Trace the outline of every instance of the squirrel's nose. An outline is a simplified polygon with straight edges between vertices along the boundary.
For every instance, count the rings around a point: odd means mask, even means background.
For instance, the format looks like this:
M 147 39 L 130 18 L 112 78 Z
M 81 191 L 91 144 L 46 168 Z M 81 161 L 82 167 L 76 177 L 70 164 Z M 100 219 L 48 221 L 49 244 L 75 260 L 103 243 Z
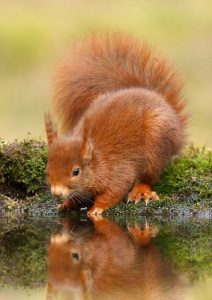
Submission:
M 51 189 L 51 193 L 56 196 L 61 196 L 62 195 L 61 191 L 60 191 L 56 189 L 54 188 L 56 187 L 52 187 Z
M 51 193 L 56 196 L 64 196 L 64 197 L 69 195 L 69 189 L 66 187 L 61 185 L 57 185 L 55 186 L 51 186 Z

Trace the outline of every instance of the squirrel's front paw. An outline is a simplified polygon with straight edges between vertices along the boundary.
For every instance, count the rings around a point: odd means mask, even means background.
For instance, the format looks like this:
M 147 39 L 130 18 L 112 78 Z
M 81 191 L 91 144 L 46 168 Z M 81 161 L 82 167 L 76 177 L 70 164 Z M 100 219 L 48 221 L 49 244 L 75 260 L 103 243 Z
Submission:
M 103 208 L 93 206 L 88 212 L 87 215 L 90 216 L 97 216 L 101 215 L 104 210 L 105 209 L 101 209 Z
M 63 203 L 58 204 L 57 207 L 58 210 L 63 210 L 74 209 L 76 206 L 74 202 L 70 199 L 67 199 L 63 201 Z
M 149 185 L 144 183 L 140 183 L 140 184 L 135 185 L 131 192 L 128 195 L 128 202 L 135 201 L 136 204 L 140 202 L 142 198 L 145 201 L 146 205 L 148 204 L 150 200 L 159 200 L 159 198 L 156 192 L 152 191 L 150 186 Z

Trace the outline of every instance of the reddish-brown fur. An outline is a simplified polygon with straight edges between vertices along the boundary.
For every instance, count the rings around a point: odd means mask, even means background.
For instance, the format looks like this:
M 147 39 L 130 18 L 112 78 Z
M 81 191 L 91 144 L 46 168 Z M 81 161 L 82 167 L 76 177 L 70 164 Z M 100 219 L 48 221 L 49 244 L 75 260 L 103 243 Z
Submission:
M 158 248 L 152 241 L 157 234 L 159 228 L 147 226 L 143 229 L 138 225 L 128 227 L 129 234 L 116 224 L 100 217 L 94 220 L 95 229 L 93 233 L 88 231 L 87 225 L 83 223 L 85 231 L 80 233 L 75 231 L 77 227 L 71 219 L 68 225 L 69 220 L 64 221 L 65 229 L 61 232 L 56 234 L 52 234 L 47 255 L 48 277 L 47 299 L 57 299 L 63 295 L 64 299 L 106 299 L 171 299 L 173 295 L 178 299 L 182 299 L 182 293 L 184 284 L 177 273 L 174 274 L 171 267 L 166 260 L 162 257 Z M 78 259 L 73 259 L 73 253 L 78 255 Z
M 144 193 L 142 183 L 144 183 L 150 187 L 156 183 L 162 170 L 171 160 L 173 156 L 179 154 L 185 143 L 185 126 L 187 117 L 183 110 L 185 104 L 181 94 L 181 84 L 177 75 L 166 61 L 159 57 L 144 44 L 140 43 L 131 37 L 117 34 L 93 37 L 76 46 L 63 65 L 59 67 L 55 82 L 55 94 L 53 100 L 53 112 L 63 137 L 58 137 L 51 133 L 51 126 L 47 118 L 46 126 L 49 148 L 49 155 L 47 167 L 48 179 L 54 193 L 66 196 L 95 196 L 95 203 L 90 213 L 99 213 L 121 201 L 125 195 L 131 191 L 129 200 L 139 199 L 142 195 L 147 198 L 158 198 L 150 191 Z M 71 177 L 71 172 L 76 167 L 80 168 L 80 176 Z

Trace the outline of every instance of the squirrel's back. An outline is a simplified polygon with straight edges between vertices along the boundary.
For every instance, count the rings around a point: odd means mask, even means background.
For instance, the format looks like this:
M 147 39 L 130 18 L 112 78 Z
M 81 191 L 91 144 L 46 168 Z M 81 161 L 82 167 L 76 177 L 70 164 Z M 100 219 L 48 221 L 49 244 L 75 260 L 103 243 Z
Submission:
M 58 121 L 62 133 L 67 133 L 75 126 L 85 111 L 98 95 L 131 87 L 142 87 L 154 91 L 163 97 L 177 113 L 180 121 L 184 125 L 187 119 L 186 114 L 182 111 L 185 105 L 181 94 L 182 86 L 178 74 L 176 74 L 172 67 L 165 59 L 160 57 L 147 45 L 128 35 L 116 34 L 106 34 L 91 37 L 78 44 L 74 48 L 57 70 L 55 78 L 54 93 L 52 106 L 54 115 Z

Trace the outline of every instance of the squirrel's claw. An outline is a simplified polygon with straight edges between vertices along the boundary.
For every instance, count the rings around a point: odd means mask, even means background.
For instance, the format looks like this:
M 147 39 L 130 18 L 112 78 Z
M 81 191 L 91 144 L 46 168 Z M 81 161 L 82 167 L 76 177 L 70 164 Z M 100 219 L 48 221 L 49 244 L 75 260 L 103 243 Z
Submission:
M 152 191 L 148 193 L 144 193 L 142 197 L 144 201 L 146 204 L 147 206 L 148 204 L 150 201 L 150 200 L 154 200 L 158 201 L 159 199 L 159 198 L 156 192 Z
M 156 192 L 152 191 L 149 185 L 141 183 L 142 184 L 135 185 L 133 189 L 128 195 L 128 201 L 126 202 L 130 202 L 135 201 L 135 204 L 137 204 L 143 199 L 147 206 L 151 199 L 152 200 L 159 200 L 159 198 Z
M 97 216 L 101 215 L 104 210 L 102 208 L 98 207 L 94 207 L 96 206 L 92 207 L 88 212 L 87 215 L 90 216 Z

